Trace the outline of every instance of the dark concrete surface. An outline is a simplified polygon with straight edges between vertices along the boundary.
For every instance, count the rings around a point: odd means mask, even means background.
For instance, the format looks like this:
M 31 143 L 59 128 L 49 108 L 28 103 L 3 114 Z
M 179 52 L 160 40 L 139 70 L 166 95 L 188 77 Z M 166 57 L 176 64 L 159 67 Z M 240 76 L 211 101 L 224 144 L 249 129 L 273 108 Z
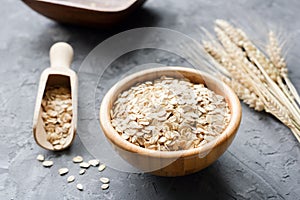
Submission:
M 86 175 L 80 178 L 81 183 L 86 187 L 82 192 L 77 190 L 74 183 L 67 184 L 65 178 L 58 176 L 57 171 L 58 167 L 67 166 L 71 171 L 78 172 L 71 161 L 72 157 L 79 154 L 87 159 L 91 158 L 78 137 L 72 147 L 64 152 L 54 153 L 45 151 L 36 145 L 32 136 L 32 119 L 39 77 L 43 69 L 49 65 L 48 51 L 50 46 L 57 41 L 67 41 L 75 48 L 75 55 L 73 67 L 76 71 L 85 57 L 96 45 L 108 37 L 121 31 L 137 27 L 150 26 L 164 27 L 180 31 L 193 37 L 197 36 L 197 26 L 211 27 L 213 19 L 222 18 L 244 22 L 243 26 L 251 31 L 251 27 L 256 27 L 262 22 L 268 26 L 261 27 L 260 32 L 267 27 L 274 28 L 288 38 L 288 63 L 290 71 L 290 76 L 296 87 L 300 89 L 300 72 L 298 55 L 300 50 L 300 1 L 296 0 L 242 0 L 238 1 L 230 0 L 191 0 L 187 1 L 179 0 L 148 1 L 143 8 L 132 17 L 130 22 L 124 23 L 114 30 L 106 31 L 60 25 L 37 14 L 24 5 L 21 1 L 2 0 L 0 8 L 0 101 L 2 105 L 0 109 L 0 199 L 141 199 L 145 200 L 150 199 L 288 199 L 295 200 L 300 199 L 300 151 L 299 144 L 288 129 L 274 118 L 264 113 L 257 113 L 243 105 L 243 120 L 239 131 L 233 143 L 220 159 L 208 168 L 198 173 L 184 177 L 172 178 L 157 177 L 146 174 L 133 174 L 121 172 L 108 168 L 101 174 L 110 178 L 112 182 L 108 191 L 102 191 L 98 180 L 100 176 L 96 169 L 89 169 Z M 49 169 L 43 168 L 35 158 L 40 152 L 55 161 L 55 165 Z M 174 64 L 172 57 L 162 53 L 157 55 L 162 64 Z M 129 58 L 125 64 L 129 65 L 136 61 Z M 254 38 L 256 32 L 252 31 Z M 79 121 L 78 126 L 83 122 Z

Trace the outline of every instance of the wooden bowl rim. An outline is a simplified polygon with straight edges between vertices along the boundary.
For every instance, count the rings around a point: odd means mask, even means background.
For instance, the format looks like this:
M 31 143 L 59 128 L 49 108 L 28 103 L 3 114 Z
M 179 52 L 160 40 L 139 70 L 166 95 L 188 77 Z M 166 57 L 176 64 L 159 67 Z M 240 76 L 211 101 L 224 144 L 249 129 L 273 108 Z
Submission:
M 190 68 L 173 66 L 167 66 L 169 67 L 150 68 L 152 69 L 143 70 L 130 75 L 119 81 L 107 92 L 102 101 L 100 108 L 99 117 L 100 125 L 105 135 L 113 144 L 117 146 L 123 150 L 141 155 L 153 157 L 166 158 L 172 159 L 182 157 L 186 157 L 204 154 L 209 153 L 212 149 L 216 148 L 226 141 L 233 135 L 235 135 L 240 124 L 242 112 L 240 102 L 238 98 L 232 89 L 227 85 L 223 82 L 215 78 L 211 75 L 202 71 Z M 144 75 L 154 73 L 161 72 L 163 73 L 167 71 L 185 72 L 194 74 L 198 76 L 202 76 L 205 80 L 209 80 L 215 82 L 219 88 L 223 88 L 227 91 L 225 97 L 227 98 L 228 102 L 231 106 L 231 117 L 230 121 L 228 125 L 225 129 L 222 134 L 213 141 L 201 147 L 196 148 L 187 150 L 171 151 L 165 151 L 151 150 L 141 147 L 139 147 L 123 139 L 112 126 L 110 120 L 110 111 L 109 104 L 110 100 L 119 87 L 123 85 L 129 81 Z
M 76 8 L 78 9 L 94 11 L 101 12 L 113 13 L 116 12 L 121 12 L 128 9 L 140 0 L 131 0 L 132 2 L 125 4 L 121 8 L 121 6 L 109 9 L 106 9 L 102 7 L 96 7 L 86 6 L 82 4 L 82 6 L 78 5 L 80 4 L 69 2 L 65 2 L 54 0 L 34 0 L 37 1 L 42 2 L 55 5 L 59 5 L 68 7 L 72 8 Z M 31 1 L 29 0 L 22 0 L 25 1 Z

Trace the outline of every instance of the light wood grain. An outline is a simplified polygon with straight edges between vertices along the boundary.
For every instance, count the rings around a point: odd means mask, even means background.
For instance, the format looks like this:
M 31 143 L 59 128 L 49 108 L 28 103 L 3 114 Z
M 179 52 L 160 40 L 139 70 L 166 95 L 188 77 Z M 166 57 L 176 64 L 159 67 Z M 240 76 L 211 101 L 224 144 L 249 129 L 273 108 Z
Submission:
M 66 142 L 61 150 L 68 148 L 72 143 L 74 139 L 76 133 L 77 125 L 77 112 L 78 90 L 78 79 L 76 73 L 70 69 L 71 62 L 73 57 L 73 50 L 71 46 L 66 43 L 60 42 L 53 45 L 50 50 L 50 59 L 51 67 L 44 70 L 42 74 L 41 74 L 36 102 L 33 123 L 33 133 L 36 143 L 40 146 L 46 149 L 50 150 L 54 150 L 54 149 L 51 143 L 47 141 L 46 133 L 44 128 L 44 124 L 43 120 L 41 116 L 42 112 L 41 102 L 45 91 L 48 87 L 55 86 L 61 86 L 69 88 L 71 91 L 73 113 L 69 137 L 66 138 Z
M 90 26 L 102 28 L 108 28 L 121 22 L 122 21 L 143 4 L 146 0 L 110 0 L 107 2 L 103 3 L 92 0 L 74 0 L 76 1 L 66 0 L 21 0 L 31 8 L 37 12 L 47 17 L 62 23 L 68 23 L 81 25 L 86 26 Z
M 181 67 L 163 67 L 143 71 L 136 73 L 125 78 L 113 86 L 104 97 L 101 104 L 99 116 L 101 127 L 105 135 L 114 148 L 124 159 L 137 168 L 147 172 L 151 169 L 156 169 L 150 173 L 161 176 L 180 176 L 190 174 L 198 171 L 210 165 L 220 157 L 232 142 L 239 127 L 241 119 L 241 106 L 238 98 L 231 88 L 222 82 L 207 74 L 197 70 Z M 189 150 L 168 152 L 162 152 L 139 147 L 124 140 L 114 129 L 111 124 L 110 111 L 118 95 L 123 91 L 128 89 L 137 83 L 156 79 L 162 76 L 163 75 L 179 78 L 185 77 L 195 83 L 204 83 L 208 88 L 225 97 L 225 98 L 229 105 L 231 112 L 231 118 L 227 127 L 221 135 L 214 141 L 202 147 Z

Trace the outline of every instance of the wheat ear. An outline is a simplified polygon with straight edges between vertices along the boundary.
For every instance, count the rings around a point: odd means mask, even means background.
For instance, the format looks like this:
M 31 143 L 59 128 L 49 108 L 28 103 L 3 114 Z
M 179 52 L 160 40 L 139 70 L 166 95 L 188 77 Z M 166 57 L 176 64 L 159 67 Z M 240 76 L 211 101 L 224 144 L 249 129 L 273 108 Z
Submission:
M 298 93 L 288 77 L 288 71 L 286 63 L 284 58 L 280 55 L 282 55 L 281 51 L 282 52 L 277 39 L 273 31 L 270 31 L 269 34 L 269 43 L 266 48 L 271 61 L 277 68 L 280 72 L 280 75 L 284 80 L 287 85 L 288 86 L 284 89 L 287 90 L 288 90 L 291 96 L 297 101 L 298 105 L 300 105 L 300 98 Z
M 216 69 L 221 72 L 222 70 L 228 72 L 225 76 L 224 73 L 218 73 L 218 76 L 235 90 L 240 99 L 250 106 L 257 110 L 264 110 L 272 114 L 289 128 L 300 143 L 300 109 L 294 99 L 299 103 L 299 96 L 294 87 L 288 78 L 287 73 L 287 68 L 284 59 L 280 56 L 281 50 L 273 33 L 270 33 L 270 43 L 267 49 L 269 58 L 252 43 L 245 33 L 240 29 L 236 28 L 224 20 L 216 20 L 215 32 L 220 43 L 211 42 L 203 41 L 203 47 L 207 54 L 216 61 Z

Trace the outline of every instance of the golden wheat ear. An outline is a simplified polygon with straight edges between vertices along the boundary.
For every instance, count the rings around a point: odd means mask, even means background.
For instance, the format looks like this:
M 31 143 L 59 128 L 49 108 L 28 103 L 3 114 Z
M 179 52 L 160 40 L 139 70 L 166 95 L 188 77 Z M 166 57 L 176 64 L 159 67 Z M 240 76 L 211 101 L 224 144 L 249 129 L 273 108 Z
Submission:
M 220 19 L 215 21 L 215 25 L 214 29 L 217 39 L 213 38 L 211 33 L 206 32 L 208 40 L 203 41 L 201 47 L 204 51 L 210 65 L 214 67 L 214 71 L 217 76 L 233 88 L 241 100 L 251 107 L 258 111 L 265 111 L 273 115 L 284 124 L 289 127 L 296 138 L 300 143 L 300 98 L 294 86 L 288 77 L 288 72 L 286 62 L 282 55 L 280 46 L 273 31 L 269 33 L 269 42 L 264 51 L 260 49 L 253 43 L 242 29 L 237 28 L 226 21 Z M 192 54 L 194 58 L 203 58 L 203 52 L 194 47 L 186 48 L 188 53 Z

